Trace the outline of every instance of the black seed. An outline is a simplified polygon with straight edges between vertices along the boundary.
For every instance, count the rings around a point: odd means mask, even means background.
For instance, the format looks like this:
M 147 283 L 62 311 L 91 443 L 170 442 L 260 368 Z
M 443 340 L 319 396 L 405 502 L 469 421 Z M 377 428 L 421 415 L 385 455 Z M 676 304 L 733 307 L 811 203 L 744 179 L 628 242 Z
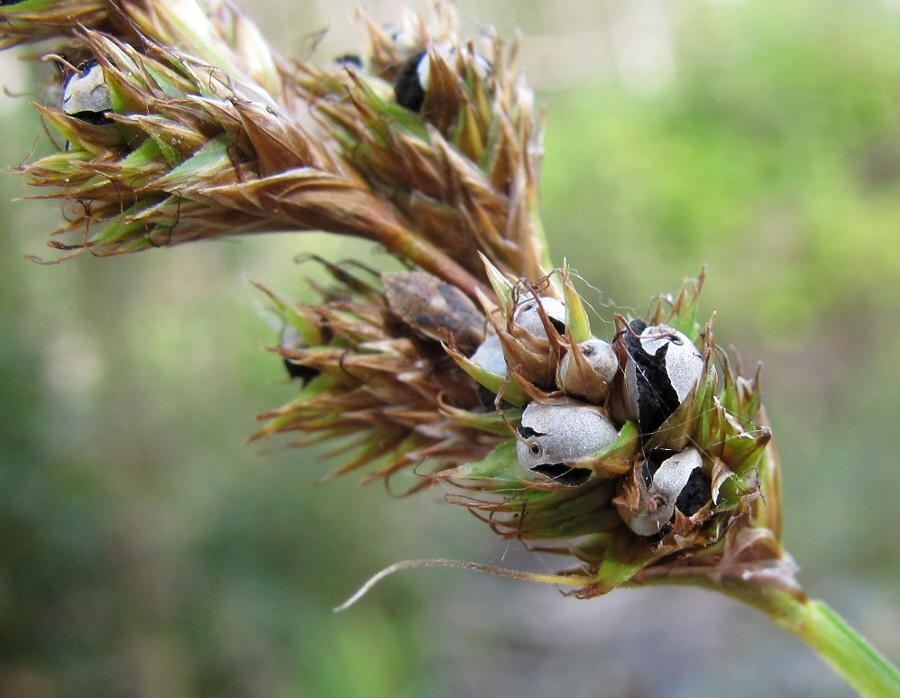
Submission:
M 289 375 L 292 379 L 298 379 L 305 386 L 322 372 L 318 369 L 300 364 L 288 358 L 284 358 L 283 363 Z
M 550 323 L 557 331 L 561 335 L 565 335 L 566 331 L 566 326 L 564 322 L 558 319 L 553 318 L 548 316 Z
M 659 350 L 655 357 L 644 352 L 639 355 L 632 357 L 636 365 L 636 372 L 638 391 L 638 420 L 643 434 L 655 431 L 680 405 L 677 393 L 671 384 L 665 365 L 665 358 L 668 348 L 667 344 Z
M 584 468 L 573 468 L 560 464 L 549 464 L 533 467 L 532 471 L 548 477 L 558 484 L 572 487 L 576 487 L 585 483 L 589 478 L 592 471 Z
M 711 498 L 711 480 L 698 468 L 692 472 L 685 486 L 676 500 L 676 507 L 684 516 L 691 516 L 701 509 Z
M 395 97 L 398 104 L 412 111 L 417 112 L 421 110 L 425 97 L 425 88 L 420 84 L 418 73 L 418 65 L 427 53 L 423 51 L 411 57 L 403 66 L 394 84 Z
M 669 345 L 665 344 L 654 356 L 644 351 L 639 335 L 648 327 L 642 319 L 634 319 L 629 324 L 629 329 L 624 334 L 624 342 L 627 353 L 634 364 L 637 389 L 638 421 L 642 434 L 649 434 L 656 430 L 680 405 L 677 393 L 672 386 L 666 367 L 666 357 Z

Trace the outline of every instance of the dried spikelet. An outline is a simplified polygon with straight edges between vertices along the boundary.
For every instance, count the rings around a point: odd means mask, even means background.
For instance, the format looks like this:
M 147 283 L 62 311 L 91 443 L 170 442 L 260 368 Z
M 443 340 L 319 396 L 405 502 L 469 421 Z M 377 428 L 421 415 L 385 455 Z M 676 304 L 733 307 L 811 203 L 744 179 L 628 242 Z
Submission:
M 325 70 L 298 64 L 298 83 L 328 132 L 376 193 L 393 202 L 421 235 L 445 250 L 468 271 L 481 277 L 483 273 L 479 250 L 505 272 L 534 279 L 544 275 L 548 266 L 537 211 L 537 182 L 541 151 L 540 128 L 533 112 L 533 97 L 517 75 L 514 46 L 507 50 L 499 39 L 461 45 L 447 16 L 440 16 L 433 25 L 416 24 L 413 31 L 392 37 L 363 16 L 367 36 L 365 66 L 360 72 L 350 67 Z M 403 64 L 426 52 L 430 62 L 430 82 L 420 114 L 393 103 L 391 86 Z
M 0 4 L 0 49 L 66 35 L 79 27 L 99 27 L 108 21 L 108 3 L 104 0 L 23 0 L 18 2 Z
M 278 351 L 315 375 L 295 399 L 283 407 L 259 416 L 268 422 L 252 439 L 287 432 L 307 434 L 293 445 L 304 445 L 345 435 L 351 442 L 339 451 L 357 450 L 334 475 L 342 474 L 372 464 L 376 465 L 365 481 L 388 476 L 404 468 L 420 466 L 430 472 L 485 456 L 507 432 L 496 414 L 486 413 L 477 397 L 475 384 L 444 351 L 441 343 L 455 336 L 472 344 L 484 335 L 484 319 L 462 291 L 422 271 L 385 274 L 370 283 L 344 267 L 323 263 L 337 282 L 336 288 L 320 289 L 322 303 L 298 306 L 264 288 L 289 326 L 293 326 L 305 340 L 304 345 Z
M 263 87 L 257 83 L 246 83 L 177 52 L 146 40 L 141 50 L 102 33 L 87 31 L 77 36 L 79 46 L 87 50 L 102 68 L 113 106 L 106 118 L 118 127 L 112 131 L 117 147 L 110 148 L 110 133 L 53 107 L 41 107 L 46 120 L 66 136 L 67 149 L 20 168 L 32 185 L 59 189 L 48 196 L 75 203 L 74 213 L 63 232 L 81 233 L 76 244 L 53 243 L 66 250 L 86 250 L 101 256 L 214 237 L 260 231 L 324 230 L 376 240 L 403 257 L 468 290 L 478 288 L 479 282 L 426 240 L 419 238 L 396 208 L 373 192 L 352 167 L 271 98 L 257 99 Z

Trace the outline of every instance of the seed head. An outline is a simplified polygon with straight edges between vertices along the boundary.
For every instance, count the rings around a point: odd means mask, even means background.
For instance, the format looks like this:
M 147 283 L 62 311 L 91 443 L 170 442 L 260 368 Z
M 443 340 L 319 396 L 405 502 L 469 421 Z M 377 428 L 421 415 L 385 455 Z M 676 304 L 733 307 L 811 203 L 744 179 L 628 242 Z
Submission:
M 43 187 L 71 213 L 51 246 L 73 255 L 84 251 L 103 256 L 237 234 L 316 230 L 364 238 L 380 245 L 404 265 L 401 272 L 379 273 L 357 263 L 335 264 L 316 258 L 332 280 L 313 286 L 318 300 L 303 304 L 261 287 L 282 317 L 285 328 L 272 344 L 299 390 L 288 404 L 260 416 L 266 423 L 253 439 L 290 432 L 299 446 L 332 441 L 342 462 L 336 474 L 367 467 L 365 482 L 415 471 L 414 491 L 439 481 L 454 488 L 450 500 L 485 518 L 499 535 L 571 557 L 591 582 L 578 595 L 593 596 L 647 575 L 691 564 L 714 575 L 748 574 L 764 561 L 767 573 L 781 564 L 777 464 L 759 398 L 758 379 L 742 377 L 714 342 L 711 324 L 696 321 L 701 278 L 656 301 L 645 317 L 616 317 L 613 337 L 598 338 L 567 268 L 551 268 L 537 209 L 542 137 L 533 97 L 517 69 L 517 47 L 487 35 L 474 42 L 459 39 L 452 4 L 439 2 L 430 20 L 407 13 L 399 28 L 380 27 L 362 14 L 363 51 L 323 63 L 289 61 L 277 54 L 230 0 L 108 0 L 0 3 L 0 47 L 52 38 L 57 44 L 45 58 L 60 65 L 55 101 L 37 107 L 47 125 L 61 135 L 57 152 L 20 167 L 31 186 Z

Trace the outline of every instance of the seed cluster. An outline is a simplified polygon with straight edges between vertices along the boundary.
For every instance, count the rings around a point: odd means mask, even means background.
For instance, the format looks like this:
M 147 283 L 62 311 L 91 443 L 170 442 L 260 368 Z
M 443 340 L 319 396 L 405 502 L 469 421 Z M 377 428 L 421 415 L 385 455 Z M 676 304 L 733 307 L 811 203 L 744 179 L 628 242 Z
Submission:
M 300 396 L 281 410 L 264 416 L 272 420 L 260 435 L 281 431 L 336 434 L 352 430 L 373 446 L 352 462 L 351 469 L 383 459 L 372 475 L 382 477 L 408 467 L 479 493 L 459 503 L 493 512 L 492 526 L 520 539 L 567 538 L 582 527 L 599 534 L 617 526 L 661 551 L 718 540 L 733 517 L 745 510 L 760 492 L 755 476 L 770 433 L 755 424 L 759 407 L 755 384 L 734 376 L 724 354 L 715 349 L 709 324 L 702 328 L 694 319 L 700 282 L 688 285 L 676 299 L 666 298 L 645 318 L 627 319 L 617 314 L 611 343 L 593 335 L 584 305 L 564 269 L 534 283 L 511 280 L 490 265 L 487 271 L 496 295 L 477 294 L 481 308 L 461 289 L 421 271 L 383 273 L 367 282 L 340 267 L 326 266 L 343 288 L 325 293 L 323 304 L 310 306 L 278 302 L 287 322 L 278 349 L 293 380 L 302 387 Z M 499 502 L 484 495 L 501 492 Z
M 576 343 L 568 330 L 566 304 L 555 296 L 526 293 L 508 309 L 507 323 L 488 335 L 469 358 L 477 366 L 508 381 L 511 375 L 550 376 L 552 384 L 539 380 L 530 387 L 544 392 L 525 406 L 516 431 L 518 461 L 530 475 L 565 487 L 582 486 L 594 473 L 599 457 L 616 443 L 625 424 L 637 424 L 642 442 L 647 442 L 687 400 L 692 399 L 707 363 L 692 339 L 668 324 L 649 324 L 640 318 L 624 324 L 611 344 L 593 335 Z M 643 451 L 635 466 L 643 477 L 636 479 L 642 505 L 635 511 L 624 505 L 618 507 L 623 520 L 636 534 L 657 540 L 669 530 L 676 511 L 689 518 L 711 500 L 710 478 L 703 472 L 701 452 L 691 446 L 681 451 L 659 448 Z M 491 405 L 495 396 L 482 386 Z M 518 362 L 523 358 L 535 365 Z

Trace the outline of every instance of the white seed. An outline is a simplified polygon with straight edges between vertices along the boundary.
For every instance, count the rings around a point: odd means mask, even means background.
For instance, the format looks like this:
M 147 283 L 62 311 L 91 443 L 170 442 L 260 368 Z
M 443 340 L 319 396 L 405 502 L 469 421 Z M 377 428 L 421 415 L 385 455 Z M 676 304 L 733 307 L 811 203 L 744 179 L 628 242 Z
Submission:
M 683 401 L 699 380 L 702 374 L 703 364 L 703 358 L 700 352 L 687 336 L 671 327 L 666 325 L 659 325 L 646 328 L 641 334 L 640 342 L 643 349 L 649 354 L 655 356 L 664 347 L 668 345 L 665 355 L 665 368 L 670 384 L 677 394 L 679 401 Z
M 419 83 L 426 92 L 428 88 L 430 79 L 430 57 L 427 50 L 419 61 L 416 69 Z M 450 44 L 437 44 L 432 50 L 438 54 L 445 64 L 449 66 L 455 71 L 457 48 Z M 473 64 L 477 77 L 483 80 L 491 73 L 491 64 L 482 56 L 476 53 L 473 57 Z
M 654 474 L 651 484 L 648 488 L 642 477 L 637 478 L 641 496 L 641 502 L 638 510 L 627 519 L 626 523 L 632 531 L 641 536 L 655 536 L 669 523 L 675 512 L 676 501 L 687 484 L 692 473 L 702 466 L 702 459 L 698 450 L 689 448 L 664 460 Z
M 502 348 L 501 341 L 497 335 L 492 334 L 479 346 L 470 358 L 471 361 L 488 371 L 495 374 L 505 376 L 507 373 L 507 363 Z
M 541 318 L 537 302 L 532 299 L 521 304 L 516 310 L 514 316 L 514 322 L 534 336 L 546 339 L 548 335 Z M 566 313 L 565 305 L 560 301 L 551 297 L 541 297 L 540 302 L 548 318 L 561 334 L 565 331 Z
M 611 383 L 619 367 L 617 358 L 610 344 L 597 338 L 591 338 L 577 345 L 587 364 L 598 374 Z M 561 384 L 565 387 L 570 364 L 574 360 L 570 351 L 561 360 L 559 372 Z
M 73 73 L 66 80 L 62 89 L 62 102 L 61 107 L 68 115 L 100 115 L 112 108 L 109 90 L 105 82 L 105 76 L 99 63 L 93 61 L 79 72 Z
M 587 406 L 544 404 L 531 402 L 523 412 L 517 445 L 517 453 L 520 463 L 528 470 L 541 466 L 560 464 L 589 456 L 612 444 L 618 436 L 616 429 L 599 411 Z

